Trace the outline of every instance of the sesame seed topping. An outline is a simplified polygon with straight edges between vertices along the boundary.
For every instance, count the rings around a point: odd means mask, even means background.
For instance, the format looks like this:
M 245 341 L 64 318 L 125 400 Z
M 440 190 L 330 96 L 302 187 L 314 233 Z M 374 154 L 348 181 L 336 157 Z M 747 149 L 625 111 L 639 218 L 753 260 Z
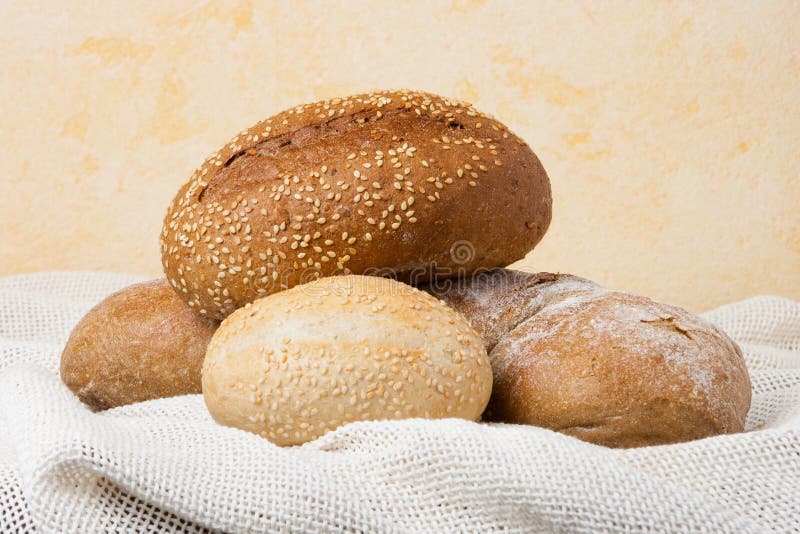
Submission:
M 334 256 L 337 267 L 358 251 L 357 241 L 351 235 L 341 240 L 349 249 L 330 256 L 331 249 L 283 235 L 290 227 L 293 235 L 312 235 L 320 225 L 347 220 L 349 224 L 368 224 L 396 230 L 405 222 L 417 222 L 411 208 L 418 193 L 432 203 L 446 197 L 454 181 L 449 172 L 461 179 L 468 173 L 470 186 L 476 187 L 477 171 L 489 174 L 488 161 L 501 165 L 497 156 L 500 137 L 510 138 L 505 128 L 469 107 L 438 97 L 410 91 L 361 95 L 297 106 L 266 120 L 234 137 L 221 151 L 209 157 L 194 173 L 183 194 L 172 203 L 161 235 L 164 270 L 174 278 L 194 308 L 220 318 L 238 307 L 242 295 L 236 284 L 252 286 L 251 295 L 274 292 L 278 285 L 263 284 L 255 289 L 257 270 L 263 278 L 296 266 L 320 266 Z M 291 142 L 294 132 L 311 124 L 318 127 L 351 113 L 356 121 L 343 123 L 343 128 L 362 128 L 372 144 L 360 144 L 364 148 L 335 156 L 316 168 L 289 167 L 253 185 L 249 192 L 224 193 L 224 189 L 206 189 L 223 175 L 250 158 L 262 157 L 261 144 Z M 404 108 L 431 119 L 430 125 L 445 125 L 444 133 L 425 133 L 422 139 L 414 130 L 405 135 L 375 136 L 374 121 L 389 121 Z M 447 169 L 439 168 L 429 149 L 431 136 L 438 150 L 456 150 L 450 157 L 461 157 L 459 164 Z M 475 150 L 488 150 L 487 163 L 469 165 L 485 157 Z M 351 187 L 358 189 L 352 198 L 341 195 Z M 453 131 L 447 122 L 457 122 L 466 126 Z M 264 252 L 264 244 L 270 244 L 278 249 Z M 210 289 L 202 280 L 216 281 Z M 279 150 L 271 156 L 280 159 L 283 152 Z M 372 233 L 366 232 L 364 240 L 372 240 Z M 422 150 L 414 145 L 425 139 Z M 472 154 L 462 152 L 470 145 Z M 383 163 L 392 173 L 383 172 Z M 306 208 L 296 207 L 301 201 Z

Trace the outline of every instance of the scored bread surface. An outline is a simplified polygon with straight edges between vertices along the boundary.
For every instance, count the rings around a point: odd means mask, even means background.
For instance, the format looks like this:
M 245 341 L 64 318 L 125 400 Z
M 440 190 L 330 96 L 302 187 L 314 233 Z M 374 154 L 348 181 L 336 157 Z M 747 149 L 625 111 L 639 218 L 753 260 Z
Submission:
M 465 316 L 486 344 L 494 374 L 493 394 L 485 418 L 548 427 L 601 445 L 627 447 L 672 443 L 743 430 L 751 399 L 750 379 L 740 348 L 720 329 L 685 310 L 626 292 L 608 290 L 588 280 L 569 275 L 494 270 L 446 288 L 427 288 Z

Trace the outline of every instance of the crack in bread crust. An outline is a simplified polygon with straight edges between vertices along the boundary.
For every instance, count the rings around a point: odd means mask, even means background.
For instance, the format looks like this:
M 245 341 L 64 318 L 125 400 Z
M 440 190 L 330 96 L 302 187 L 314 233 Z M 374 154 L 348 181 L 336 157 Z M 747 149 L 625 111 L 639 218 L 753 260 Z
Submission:
M 630 293 L 605 289 L 590 281 L 569 275 L 535 274 L 498 270 L 485 280 L 466 280 L 458 289 L 437 294 L 466 317 L 487 345 L 494 375 L 493 394 L 485 417 L 494 420 L 543 426 L 606 446 L 627 447 L 679 442 L 718 434 L 742 431 L 752 397 L 749 377 L 740 348 L 721 330 L 685 310 Z

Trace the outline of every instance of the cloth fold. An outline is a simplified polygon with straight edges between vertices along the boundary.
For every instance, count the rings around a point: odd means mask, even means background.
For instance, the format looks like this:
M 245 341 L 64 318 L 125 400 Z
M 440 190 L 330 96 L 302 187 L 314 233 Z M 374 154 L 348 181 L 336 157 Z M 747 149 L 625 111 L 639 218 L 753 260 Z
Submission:
M 201 531 L 218 529 L 230 532 L 319 531 L 413 532 L 562 531 L 673 531 L 762 532 L 800 530 L 800 315 L 800 303 L 766 295 L 719 308 L 703 315 L 741 343 L 755 390 L 745 433 L 674 445 L 624 450 L 605 449 L 542 428 L 451 420 L 416 420 L 351 423 L 299 448 L 280 448 L 257 436 L 213 423 L 199 395 L 155 400 L 93 414 L 59 381 L 59 355 L 72 327 L 89 308 L 111 292 L 143 279 L 126 275 L 69 272 L 25 275 L 0 279 L 0 532 Z

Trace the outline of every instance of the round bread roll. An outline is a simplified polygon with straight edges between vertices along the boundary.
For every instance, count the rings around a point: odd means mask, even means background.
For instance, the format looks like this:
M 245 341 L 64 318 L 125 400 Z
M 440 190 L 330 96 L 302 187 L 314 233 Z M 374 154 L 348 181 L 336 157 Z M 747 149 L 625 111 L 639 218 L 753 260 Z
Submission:
M 533 151 L 501 123 L 464 104 L 426 93 L 398 91 L 370 93 L 298 106 L 267 119 L 240 134 L 204 162 L 177 194 L 168 210 L 161 235 L 162 261 L 166 277 L 187 303 L 204 316 L 222 318 L 254 299 L 322 277 L 337 274 L 378 274 L 388 269 L 402 281 L 425 281 L 434 273 L 470 273 L 477 269 L 504 266 L 523 257 L 542 239 L 551 219 L 551 194 L 548 176 Z
M 681 442 L 715 435 L 742 431 L 751 400 L 751 384 L 740 348 L 718 328 L 682 309 L 628 293 L 607 290 L 590 281 L 569 275 L 531 274 L 502 270 L 495 270 L 446 287 L 428 288 L 464 315 L 485 341 L 494 373 L 493 394 L 485 418 L 547 427 L 591 442 L 612 447 L 630 447 Z
M 61 358 L 61 376 L 64 383 L 85 403 L 95 409 L 106 409 L 152 399 L 201 392 L 200 371 L 206 348 L 217 326 L 217 322 L 197 315 L 177 296 L 166 280 L 162 279 L 131 286 L 111 295 L 90 310 L 73 329 Z
M 208 347 L 202 375 L 204 397 L 210 413 L 217 422 L 256 433 L 281 446 L 303 444 L 342 424 L 354 421 L 423 417 L 479 419 L 491 394 L 491 370 L 483 343 L 463 317 L 430 295 L 391 279 L 351 275 L 325 278 L 258 300 L 233 313 L 223 322 Z

